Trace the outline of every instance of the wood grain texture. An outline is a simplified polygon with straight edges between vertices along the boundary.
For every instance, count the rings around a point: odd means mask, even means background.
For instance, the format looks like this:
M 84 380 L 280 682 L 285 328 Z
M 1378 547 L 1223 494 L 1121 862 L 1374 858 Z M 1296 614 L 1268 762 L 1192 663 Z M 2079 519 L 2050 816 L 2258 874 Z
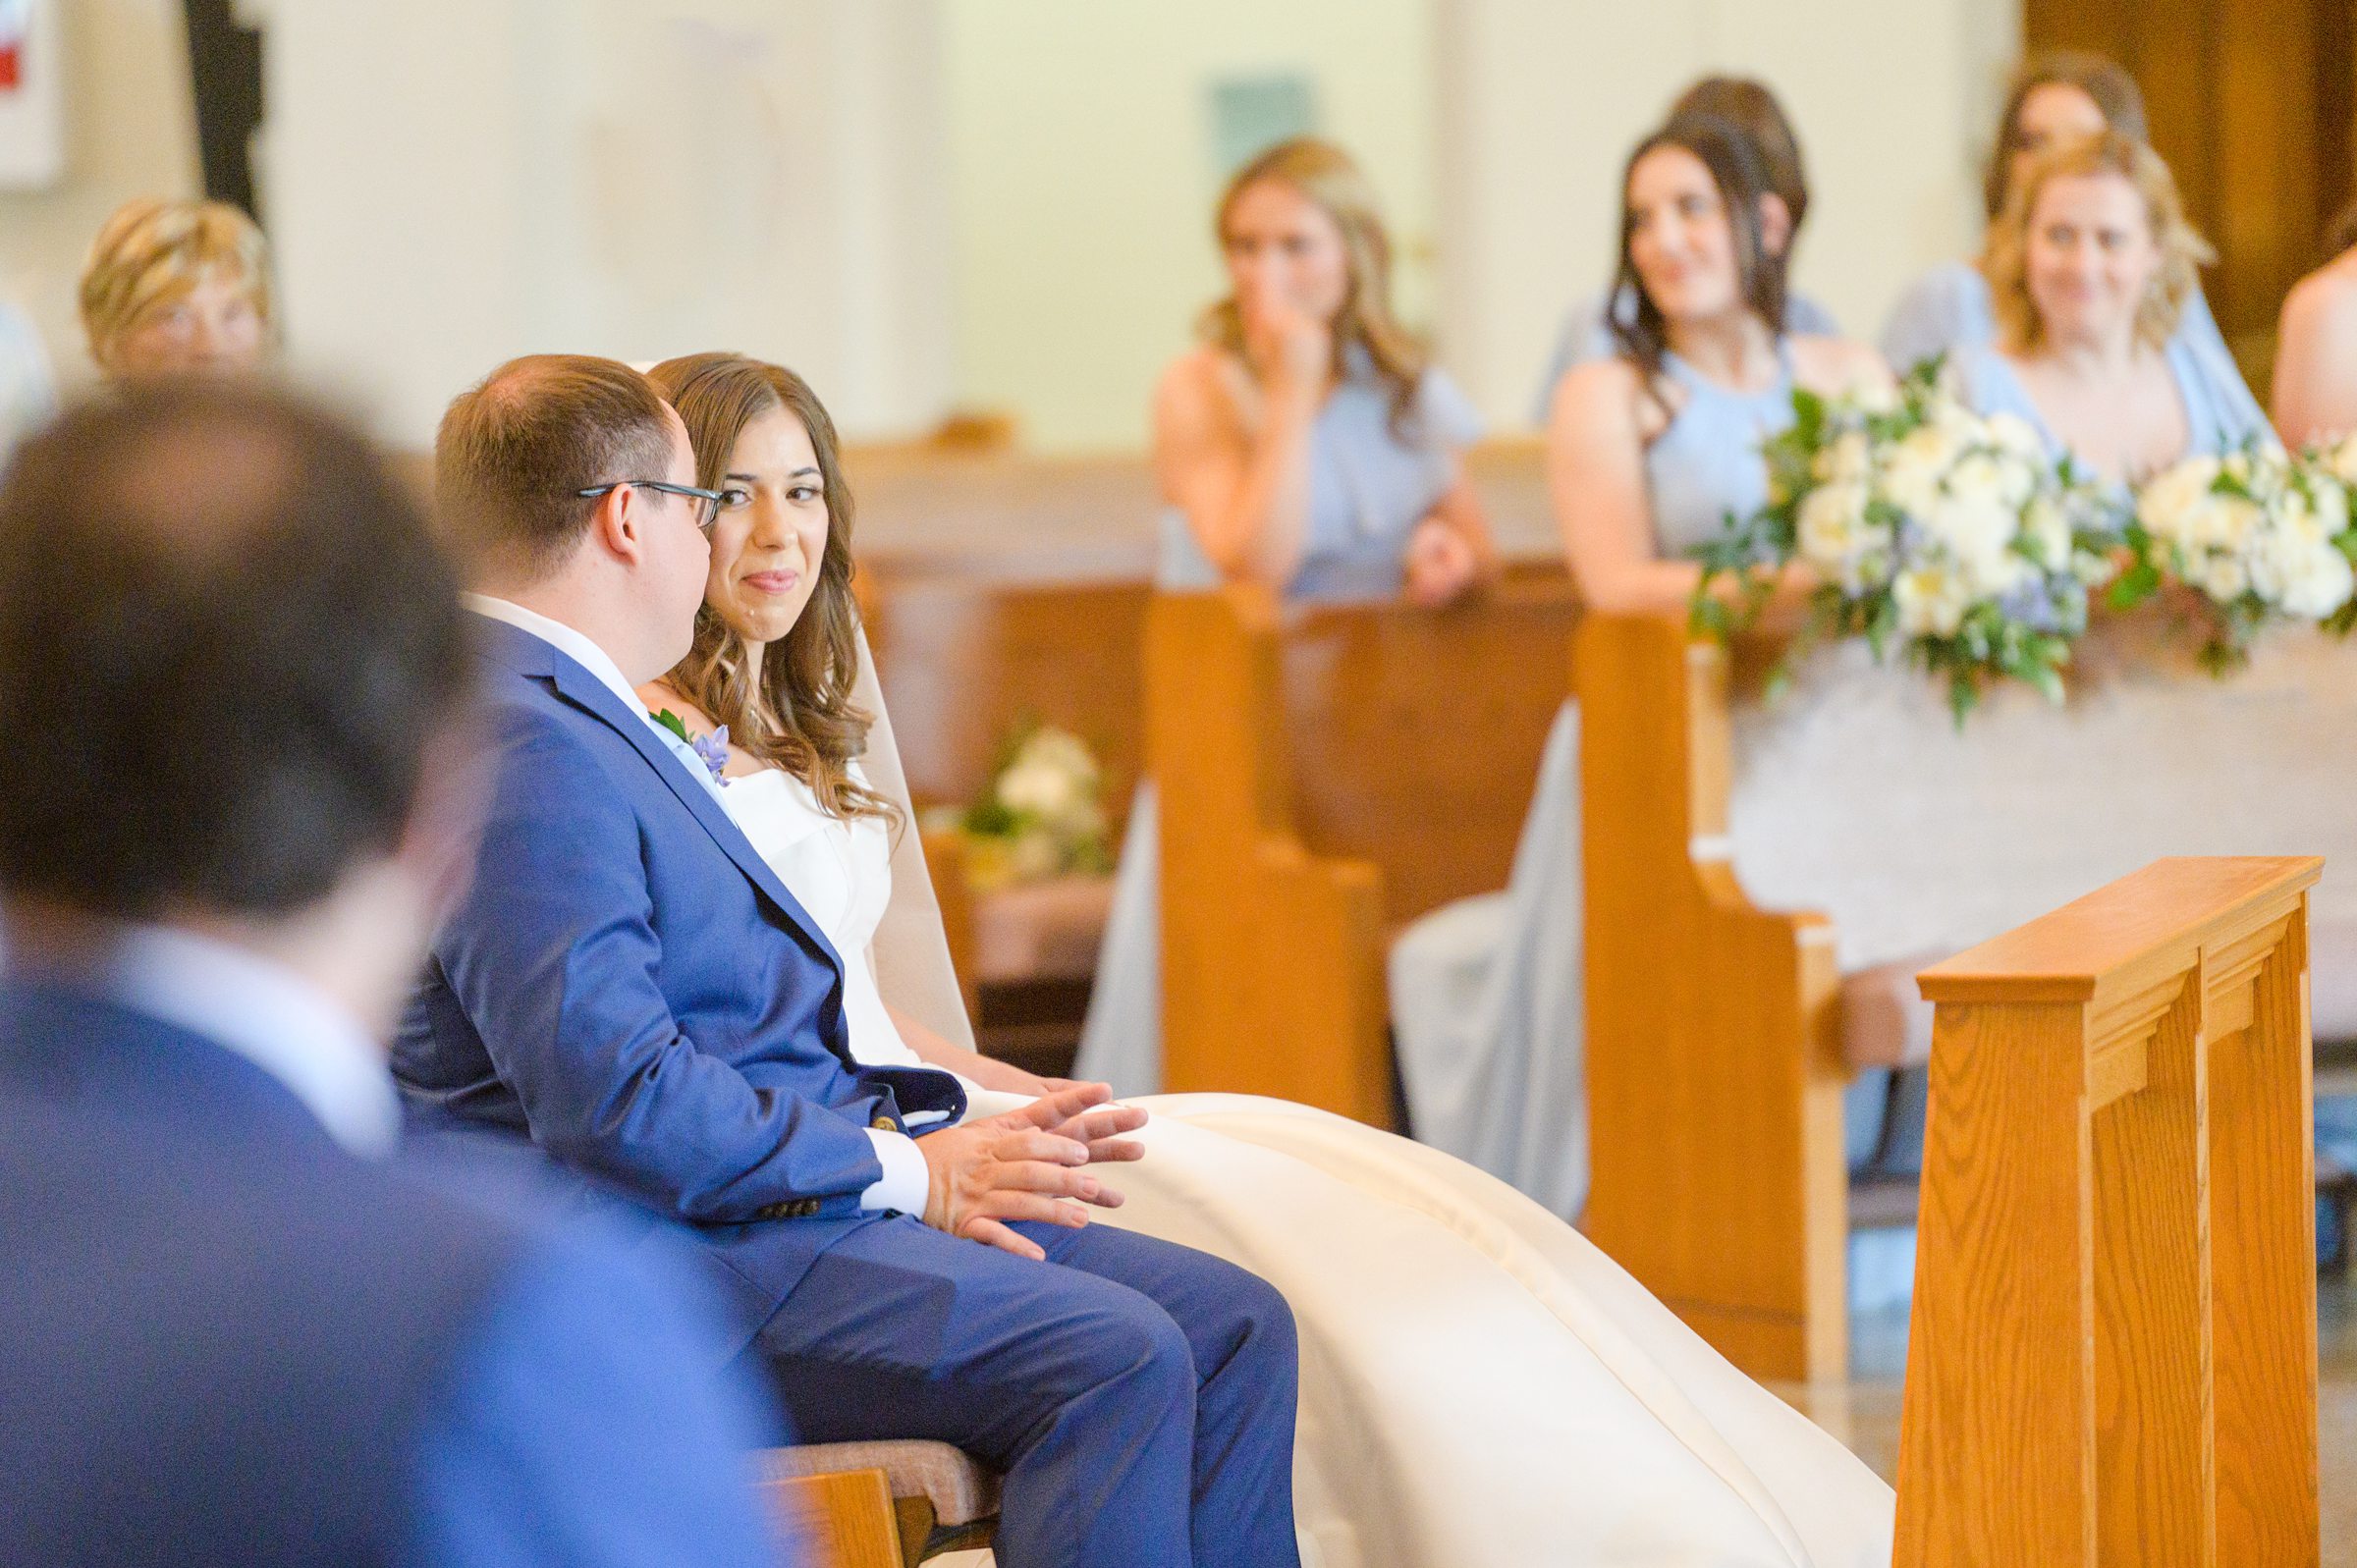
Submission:
M 974 895 L 967 879 L 966 839 L 957 829 L 919 830 L 926 868 L 941 915 L 944 936 L 969 1021 L 979 1028 L 980 1004 L 975 957 Z
M 799 1553 L 788 1559 L 821 1568 L 902 1568 L 904 1560 L 892 1495 L 883 1470 L 861 1470 L 764 1482 L 760 1488 Z
M 2087 1565 L 2093 1562 L 2094 1366 L 2086 1351 L 2094 1326 L 2084 1274 L 2091 1242 L 2082 1112 L 2084 1007 L 2067 1001 L 1942 1007 L 1936 1020 L 1916 1270 L 1898 1465 L 1899 1516 L 1893 1563 L 1899 1568 L 2000 1564 Z M 2012 1157 L 1990 1157 L 2001 1142 Z
M 863 569 L 857 576 L 881 686 L 887 692 L 910 792 L 920 804 L 970 802 L 988 782 L 1005 738 L 1019 722 L 1041 722 L 1069 730 L 1089 743 L 1105 770 L 1106 803 L 1112 822 L 1123 822 L 1144 759 L 1142 658 L 1149 588 L 1142 579 L 1045 583 L 1000 580 L 979 569 L 883 562 Z
M 1171 1091 L 1233 1090 L 1295 1100 L 1384 1127 L 1391 1122 L 1391 1075 L 1382 964 L 1381 876 L 1368 862 L 1319 859 L 1303 846 L 1293 825 L 1291 781 L 1280 701 L 1276 606 L 1266 591 L 1235 588 L 1215 593 L 1158 596 L 1150 612 L 1146 668 L 1148 755 L 1160 794 L 1164 1082 Z
M 1479 600 L 1437 613 L 1392 603 L 1282 613 L 1266 591 L 1246 588 L 1158 597 L 1150 614 L 1147 687 L 1149 753 L 1161 799 L 1165 1083 L 1171 1088 L 1256 1092 L 1295 1099 L 1383 1126 L 1391 1122 L 1392 1083 L 1385 972 L 1386 937 L 1399 924 L 1452 898 L 1500 890 L 1507 881 L 1549 727 L 1568 694 L 1568 648 L 1575 608 L 1558 570 L 1520 574 Z
M 1834 1379 L 1846 1374 L 1846 1195 L 1840 1098 L 1847 1074 L 1837 1044 L 1833 935 L 1819 915 L 1755 910 L 1738 888 L 1724 849 L 1729 783 L 1728 656 L 1667 617 L 1590 615 L 1579 631 L 1576 662 L 1581 706 L 1587 1052 L 1592 1174 L 1587 1232 L 1727 1357 L 1756 1377 Z
M 2314 1247 L 2309 1128 L 2306 899 L 2321 861 L 2166 859 L 1922 974 L 1922 991 L 1938 1003 L 1914 1310 L 1899 1456 L 1898 1564 L 2314 1564 L 2317 1560 Z
M 2319 1561 L 2316 1296 L 2310 1032 L 2307 1005 L 2307 924 L 2303 907 L 2254 980 L 2249 1026 L 2209 1044 L 2210 1215 L 2215 1302 L 2218 1560 L 2221 1563 L 2314 1564 Z

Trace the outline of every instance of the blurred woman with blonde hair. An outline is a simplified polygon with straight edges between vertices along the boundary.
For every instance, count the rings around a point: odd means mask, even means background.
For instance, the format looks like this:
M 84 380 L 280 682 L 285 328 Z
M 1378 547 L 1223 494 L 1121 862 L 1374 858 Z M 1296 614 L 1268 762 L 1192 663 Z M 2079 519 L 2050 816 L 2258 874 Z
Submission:
M 2011 412 L 2034 426 L 2054 455 L 2070 454 L 2083 467 L 2108 480 L 2133 482 L 2193 454 L 2220 455 L 2268 430 L 2232 366 L 2196 350 L 2179 330 L 2210 248 L 2187 221 L 2171 176 L 2159 155 L 2141 141 L 2114 132 L 2049 147 L 2035 156 L 2013 180 L 2004 209 L 1991 227 L 1979 268 L 1988 280 L 1999 335 L 1995 346 L 1962 350 L 1954 366 L 1968 401 L 1982 413 Z
M 1169 367 L 1155 395 L 1153 452 L 1158 483 L 1177 514 L 1166 529 L 1165 578 L 1172 586 L 1258 580 L 1299 600 L 1379 599 L 1400 593 L 1427 605 L 1453 599 L 1491 573 L 1495 560 L 1486 523 L 1456 456 L 1479 433 L 1472 407 L 1394 316 L 1390 296 L 1391 245 L 1366 178 L 1346 154 L 1326 141 L 1302 137 L 1273 146 L 1234 175 L 1218 205 L 1215 228 L 1232 290 L 1202 317 L 1201 344 Z
M 238 208 L 219 201 L 143 198 L 124 204 L 101 228 L 83 267 L 79 292 L 81 317 L 92 358 L 110 379 L 139 379 L 179 373 L 244 373 L 259 367 L 267 349 L 272 313 L 266 241 L 255 223 Z
M 1487 522 L 1458 456 L 1480 430 L 1472 406 L 1393 314 L 1390 294 L 1391 244 L 1366 177 L 1341 148 L 1301 137 L 1273 146 L 1235 173 L 1217 206 L 1214 227 L 1232 288 L 1199 321 L 1201 343 L 1168 367 L 1154 396 L 1152 455 L 1164 501 L 1159 585 L 1178 590 L 1257 581 L 1294 602 L 1408 601 L 1434 607 L 1463 596 L 1497 570 Z M 1148 1092 L 1161 1084 L 1157 797 L 1149 780 L 1133 795 L 1112 911 L 1098 963 L 1076 1069 L 1127 1093 Z

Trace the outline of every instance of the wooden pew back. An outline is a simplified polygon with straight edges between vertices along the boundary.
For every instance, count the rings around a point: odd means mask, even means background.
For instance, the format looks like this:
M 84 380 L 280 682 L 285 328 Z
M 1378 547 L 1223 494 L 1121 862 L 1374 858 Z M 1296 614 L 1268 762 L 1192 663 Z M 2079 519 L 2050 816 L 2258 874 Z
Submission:
M 1937 1004 L 1924 1195 L 1899 1460 L 1898 1568 L 1971 1564 L 2315 1564 L 2319 1558 L 2316 1398 L 2317 1355 L 2306 991 L 2308 896 L 2320 859 L 2167 859 L 1921 974 L 1922 994 Z
M 1143 760 L 1142 652 L 1149 588 L 1141 579 L 1068 581 L 1010 580 L 966 567 L 893 563 L 888 559 L 862 568 L 863 598 L 883 689 L 888 692 L 911 792 L 921 803 L 969 802 L 987 783 L 1003 742 L 1016 724 L 1032 720 L 1069 730 L 1090 744 L 1106 772 L 1106 809 L 1116 825 L 1124 820 Z
M 1306 845 L 1318 854 L 1370 860 L 1383 871 L 1384 920 L 1394 929 L 1453 899 L 1505 887 L 1548 730 L 1568 694 L 1566 662 L 1573 608 L 1567 578 L 1557 568 L 1512 575 L 1476 607 L 1433 614 L 1395 606 L 1315 609 L 1281 629 L 1282 698 L 1297 820 Z
M 1548 727 L 1563 700 L 1573 603 L 1561 577 L 1507 583 L 1490 602 L 1436 613 L 1388 604 L 1283 616 L 1265 589 L 1159 596 L 1149 624 L 1149 760 L 1160 793 L 1165 1083 L 1173 1089 L 1253 1092 L 1299 1100 L 1382 1126 L 1390 1122 L 1392 1094 L 1383 964 L 1388 931 L 1447 899 L 1504 886 Z

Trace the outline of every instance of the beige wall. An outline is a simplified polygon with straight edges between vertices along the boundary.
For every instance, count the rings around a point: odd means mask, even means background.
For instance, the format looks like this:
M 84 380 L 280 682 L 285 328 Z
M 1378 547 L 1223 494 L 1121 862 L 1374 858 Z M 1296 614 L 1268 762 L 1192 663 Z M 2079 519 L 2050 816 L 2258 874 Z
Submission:
M 300 373 L 350 388 L 392 443 L 422 447 L 450 397 L 508 355 L 540 351 L 589 351 L 637 360 L 725 347 L 781 359 L 807 374 L 847 432 L 869 438 L 927 431 L 949 406 L 949 276 L 934 0 L 245 0 L 267 21 L 263 191 L 281 263 L 290 352 Z
M 1428 319 L 1431 290 L 1433 81 L 1429 65 L 1430 0 L 947 0 L 947 78 L 957 270 L 957 395 L 963 406 L 1014 412 L 1027 445 L 1049 451 L 1121 450 L 1143 446 L 1150 391 L 1160 367 L 1186 344 L 1192 319 L 1221 287 L 1208 217 L 1224 172 L 1213 169 L 1207 87 L 1214 77 L 1298 71 L 1313 78 L 1322 130 L 1357 152 L 1377 187 L 1404 257 L 1400 306 L 1413 319 Z
M 1812 208 L 1797 260 L 1795 285 L 1830 306 L 1850 335 L 1872 339 L 1902 285 L 1925 265 L 1964 252 L 1977 237 L 1977 171 L 2004 71 L 2019 45 L 2015 8 L 1973 0 L 1450 0 L 1441 5 L 1442 353 L 1492 418 L 1508 425 L 1527 421 L 1558 319 L 1570 300 L 1603 289 L 1615 262 L 1617 184 L 1626 152 L 1688 80 L 1712 70 L 1759 76 L 1776 89 L 1795 122 L 1812 179 Z
M 176 0 L 66 0 L 60 7 L 66 24 L 67 171 L 61 184 L 46 190 L 0 192 L 0 292 L 23 307 L 40 330 L 62 381 L 72 385 L 95 374 L 84 353 L 75 306 L 75 288 L 86 246 L 108 214 L 134 195 L 192 195 L 200 187 L 181 7 Z

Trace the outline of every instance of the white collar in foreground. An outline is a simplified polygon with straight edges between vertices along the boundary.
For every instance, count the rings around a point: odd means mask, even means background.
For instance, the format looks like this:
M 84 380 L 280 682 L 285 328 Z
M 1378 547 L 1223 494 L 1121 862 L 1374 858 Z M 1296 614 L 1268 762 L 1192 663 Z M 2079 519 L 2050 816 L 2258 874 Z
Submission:
M 462 595 L 466 609 L 535 636 L 572 658 L 611 689 L 630 711 L 644 716 L 645 705 L 610 655 L 587 635 L 565 623 L 507 600 L 472 592 Z
M 294 971 L 249 950 L 180 928 L 143 925 L 128 928 L 114 950 L 108 980 L 109 995 L 125 1006 L 208 1040 L 244 1057 L 285 1085 L 346 1151 L 367 1160 L 392 1154 L 402 1130 L 400 1105 L 385 1053 L 350 1012 Z

